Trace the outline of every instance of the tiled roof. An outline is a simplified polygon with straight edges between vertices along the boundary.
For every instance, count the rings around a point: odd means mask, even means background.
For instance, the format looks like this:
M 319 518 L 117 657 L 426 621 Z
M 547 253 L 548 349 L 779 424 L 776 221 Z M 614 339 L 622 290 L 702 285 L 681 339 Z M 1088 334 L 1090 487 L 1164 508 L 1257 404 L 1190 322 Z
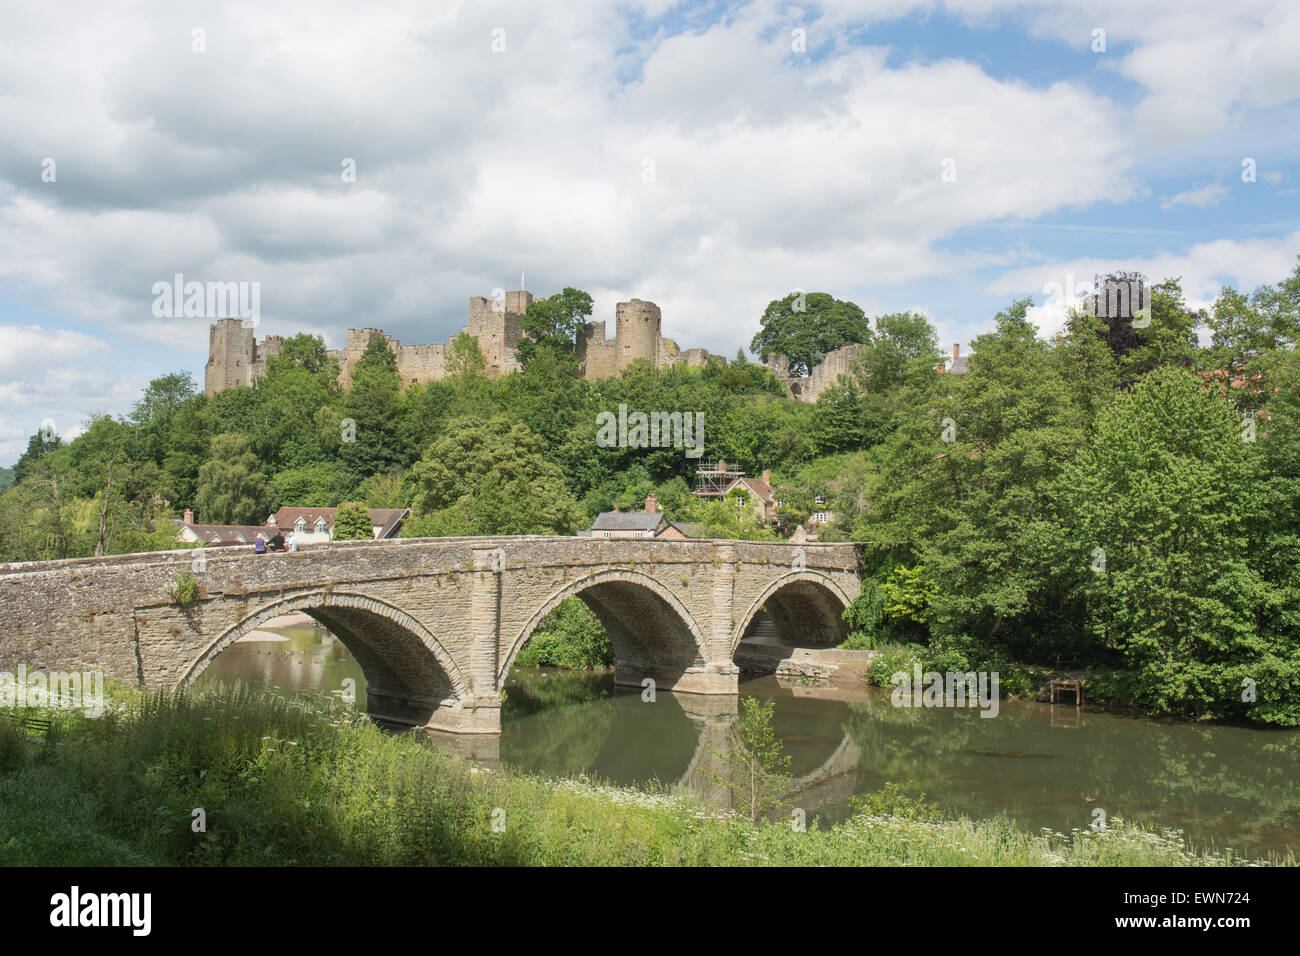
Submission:
M 255 525 L 207 525 L 193 524 L 186 526 L 206 544 L 245 544 L 252 545 L 258 535 L 269 541 L 277 529 Z M 244 541 L 239 540 L 242 535 Z
M 654 531 L 664 519 L 663 512 L 623 512 L 616 511 L 600 513 L 593 524 L 591 530 L 596 531 Z
M 732 482 L 726 489 L 727 495 L 738 485 L 744 485 L 766 503 L 772 503 L 774 492 L 770 484 L 760 478 L 748 477 L 741 477 Z
M 338 508 L 334 507 L 284 507 L 275 514 L 276 523 L 283 529 L 292 529 L 299 518 L 304 519 L 306 529 L 313 529 L 318 519 L 323 519 L 327 531 L 332 528 Z M 373 509 L 368 509 L 372 525 L 380 527 L 379 539 L 391 536 L 395 528 L 409 513 L 409 508 L 386 509 Z

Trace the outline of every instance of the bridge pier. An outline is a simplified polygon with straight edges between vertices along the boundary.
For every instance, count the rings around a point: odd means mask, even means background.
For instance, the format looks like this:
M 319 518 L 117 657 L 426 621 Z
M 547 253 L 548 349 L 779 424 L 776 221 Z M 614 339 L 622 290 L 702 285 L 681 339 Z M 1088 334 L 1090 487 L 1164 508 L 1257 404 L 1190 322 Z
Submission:
M 466 702 L 448 702 L 447 706 L 439 707 L 432 715 L 424 726 L 429 730 L 457 734 L 485 734 L 496 735 L 501 733 L 501 703 L 499 699 L 494 699 Z

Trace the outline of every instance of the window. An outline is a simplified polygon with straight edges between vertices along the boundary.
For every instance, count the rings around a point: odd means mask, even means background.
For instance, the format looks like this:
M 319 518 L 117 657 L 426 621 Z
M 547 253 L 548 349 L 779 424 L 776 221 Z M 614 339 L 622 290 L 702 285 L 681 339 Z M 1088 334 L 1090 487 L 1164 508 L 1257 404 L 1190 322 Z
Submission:
M 301 533 L 305 531 L 306 523 L 305 518 L 299 517 L 295 522 L 295 532 Z
M 326 521 L 322 518 L 317 518 L 314 524 L 314 529 L 316 533 L 323 533 L 326 528 Z

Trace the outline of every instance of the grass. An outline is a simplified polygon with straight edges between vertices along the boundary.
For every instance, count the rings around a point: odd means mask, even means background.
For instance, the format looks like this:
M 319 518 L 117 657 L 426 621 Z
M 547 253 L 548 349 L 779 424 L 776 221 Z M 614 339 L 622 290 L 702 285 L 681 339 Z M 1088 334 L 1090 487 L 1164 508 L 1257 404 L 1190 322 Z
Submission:
M 1248 862 L 1222 853 L 1187 850 L 1178 833 L 1148 831 L 1119 821 L 1105 832 L 1027 833 L 1006 820 L 937 819 L 877 801 L 839 826 L 796 832 L 787 820 L 752 825 L 730 813 L 711 809 L 684 792 L 647 792 L 474 768 L 429 746 L 417 733 L 389 734 L 340 706 L 290 701 L 234 688 L 191 697 L 159 695 L 122 698 L 99 720 L 53 710 L 55 726 L 48 740 L 31 741 L 13 721 L 0 720 L 0 862 L 12 865 L 782 865 L 1228 865 Z M 195 832 L 193 812 L 201 807 L 206 816 L 206 832 Z

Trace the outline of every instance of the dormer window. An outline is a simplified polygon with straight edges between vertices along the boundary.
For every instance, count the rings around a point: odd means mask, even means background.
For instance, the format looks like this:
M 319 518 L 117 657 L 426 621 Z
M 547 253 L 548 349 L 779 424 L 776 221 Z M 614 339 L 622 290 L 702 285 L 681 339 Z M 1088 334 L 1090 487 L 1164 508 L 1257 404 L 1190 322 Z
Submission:
M 295 522 L 295 532 L 302 533 L 305 531 L 306 523 L 304 518 L 300 517 Z
M 317 518 L 314 524 L 314 530 L 318 533 L 323 533 L 326 529 L 326 521 L 322 518 Z

